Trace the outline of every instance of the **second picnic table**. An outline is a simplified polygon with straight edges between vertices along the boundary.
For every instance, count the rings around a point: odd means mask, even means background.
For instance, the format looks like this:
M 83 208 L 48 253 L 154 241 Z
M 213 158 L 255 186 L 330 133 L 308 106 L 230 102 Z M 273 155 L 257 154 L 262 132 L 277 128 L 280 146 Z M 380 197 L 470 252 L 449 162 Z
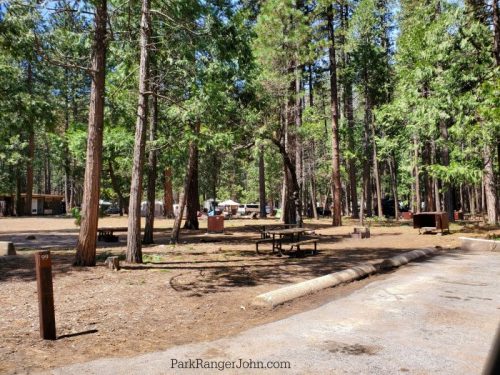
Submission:
M 251 224 L 245 225 L 245 227 L 252 228 L 256 229 L 260 234 L 262 239 L 268 238 L 268 234 L 269 230 L 278 229 L 293 228 L 298 226 L 298 224 L 297 224 L 272 223 L 274 224 Z
M 277 250 L 279 256 L 283 255 L 282 254 L 282 248 L 283 242 L 291 246 L 291 251 L 295 246 L 298 252 L 300 250 L 300 246 L 307 244 L 314 244 L 314 254 L 317 250 L 316 246 L 317 246 L 318 239 L 311 239 L 301 240 L 301 235 L 305 233 L 307 229 L 305 228 L 286 228 L 284 229 L 275 229 L 267 230 L 266 233 L 267 235 L 271 236 L 272 244 L 272 251 Z M 287 242 L 283 241 L 287 237 Z

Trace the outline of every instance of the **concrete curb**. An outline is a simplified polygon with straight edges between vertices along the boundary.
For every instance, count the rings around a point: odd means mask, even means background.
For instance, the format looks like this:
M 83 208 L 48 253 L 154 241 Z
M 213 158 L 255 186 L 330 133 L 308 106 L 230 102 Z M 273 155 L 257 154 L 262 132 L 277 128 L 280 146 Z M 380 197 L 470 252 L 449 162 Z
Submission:
M 415 259 L 436 253 L 437 249 L 425 248 L 427 249 L 415 250 L 384 260 L 381 265 L 375 266 L 371 264 L 364 263 L 348 269 L 323 276 L 288 286 L 269 292 L 259 295 L 253 299 L 252 305 L 258 307 L 274 308 L 276 306 L 314 292 L 358 279 L 379 272 L 384 269 L 389 269 L 403 265 Z
M 461 249 L 471 251 L 500 251 L 500 241 L 483 239 L 476 238 L 458 237 L 461 241 Z
M 376 268 L 370 264 L 360 264 L 358 266 L 334 273 L 295 284 L 266 293 L 260 295 L 255 298 L 252 304 L 259 307 L 274 307 L 280 304 L 325 288 L 332 287 L 342 283 L 348 282 L 376 272 Z
M 426 248 L 424 249 L 414 250 L 403 254 L 392 257 L 383 261 L 380 265 L 380 269 L 385 270 L 394 268 L 408 263 L 413 260 L 426 256 L 434 254 L 438 250 L 435 248 Z

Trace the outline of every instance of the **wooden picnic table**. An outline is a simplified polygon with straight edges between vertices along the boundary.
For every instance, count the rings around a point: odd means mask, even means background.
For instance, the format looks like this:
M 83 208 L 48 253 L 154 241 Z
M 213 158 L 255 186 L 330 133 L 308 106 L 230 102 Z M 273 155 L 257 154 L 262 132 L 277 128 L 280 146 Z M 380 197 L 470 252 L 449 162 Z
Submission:
M 292 243 L 300 243 L 300 236 L 307 230 L 304 228 L 287 228 L 283 229 L 273 229 L 265 231 L 267 235 L 271 236 L 272 240 L 272 249 L 273 253 L 276 249 L 278 251 L 278 255 L 281 256 L 282 254 L 282 246 L 285 238 Z
M 269 230 L 276 229 L 283 229 L 296 227 L 299 225 L 297 224 L 286 224 L 280 223 L 278 224 L 249 224 L 245 225 L 245 227 L 252 228 L 256 229 L 260 234 L 262 239 L 268 238 L 267 234 Z
M 98 241 L 112 242 L 116 242 L 118 239 L 118 237 L 114 235 L 114 232 L 127 232 L 129 228 L 125 227 L 100 227 L 102 228 L 98 228 Z

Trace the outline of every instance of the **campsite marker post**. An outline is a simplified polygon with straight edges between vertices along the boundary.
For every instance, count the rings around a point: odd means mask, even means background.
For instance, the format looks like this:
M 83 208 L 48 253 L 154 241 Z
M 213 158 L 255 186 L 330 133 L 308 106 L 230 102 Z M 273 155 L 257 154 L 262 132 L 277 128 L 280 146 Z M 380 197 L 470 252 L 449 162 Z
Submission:
M 40 335 L 42 339 L 51 340 L 56 340 L 56 332 L 54 308 L 51 259 L 50 251 L 39 251 L 35 253 L 35 263 L 37 282 L 39 309 Z

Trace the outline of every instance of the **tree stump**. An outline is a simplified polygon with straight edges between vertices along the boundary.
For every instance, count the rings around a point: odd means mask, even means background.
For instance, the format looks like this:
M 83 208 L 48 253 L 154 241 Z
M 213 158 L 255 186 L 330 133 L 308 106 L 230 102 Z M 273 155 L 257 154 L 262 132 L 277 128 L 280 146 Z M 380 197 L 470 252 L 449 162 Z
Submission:
M 118 256 L 111 256 L 106 259 L 105 264 L 107 264 L 107 265 L 109 269 L 118 271 L 120 269 L 119 258 Z
M 8 242 L 0 241 L 0 256 L 5 256 L 16 255 L 16 253 L 14 245 L 12 242 Z
M 359 239 L 370 238 L 370 231 L 369 227 L 355 227 L 353 233 L 351 233 L 351 238 L 357 238 Z

